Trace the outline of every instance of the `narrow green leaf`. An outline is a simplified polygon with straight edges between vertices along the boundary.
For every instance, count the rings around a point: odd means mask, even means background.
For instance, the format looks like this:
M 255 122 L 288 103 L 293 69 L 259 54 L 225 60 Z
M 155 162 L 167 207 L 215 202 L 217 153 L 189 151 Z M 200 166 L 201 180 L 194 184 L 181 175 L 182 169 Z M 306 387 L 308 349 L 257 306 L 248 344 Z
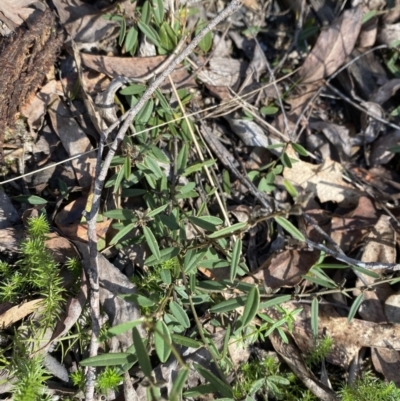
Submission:
M 169 247 L 171 248 L 167 248 L 160 250 L 160 258 L 156 258 L 153 254 L 148 258 L 145 260 L 144 264 L 150 267 L 159 264 L 168 260 L 171 259 L 179 254 L 180 249 L 175 247 Z
M 15 200 L 22 203 L 28 203 L 34 205 L 39 205 L 46 204 L 47 202 L 47 200 L 35 195 L 19 195 L 12 198 Z
M 300 241 L 305 241 L 305 238 L 303 234 L 289 221 L 284 217 L 282 216 L 278 216 L 274 218 L 277 223 L 290 234 L 292 235 L 292 237 Z
M 117 242 L 131 231 L 136 227 L 136 223 L 134 222 L 135 223 L 131 223 L 126 226 L 116 234 L 110 243 L 112 245 L 116 244 Z
M 128 180 L 130 176 L 131 172 L 131 159 L 130 157 L 126 157 L 125 159 L 124 168 L 124 176 L 125 180 Z
M 117 209 L 113 210 L 110 210 L 104 213 L 103 212 L 103 216 L 117 220 L 130 220 L 135 219 L 136 216 L 133 211 L 132 211 L 128 209 Z
M 239 223 L 233 224 L 232 226 L 226 227 L 213 233 L 208 235 L 208 237 L 212 239 L 220 237 L 234 233 L 236 231 L 237 231 L 241 230 L 247 226 L 247 222 L 241 222 Z
M 152 368 L 150 360 L 149 355 L 144 344 L 140 335 L 136 327 L 135 326 L 132 330 L 133 343 L 136 351 L 136 355 L 140 366 L 142 370 L 145 375 L 146 376 L 151 379 Z
M 169 305 L 171 312 L 178 322 L 185 328 L 189 328 L 190 326 L 190 321 L 185 311 L 177 302 L 173 301 L 171 301 Z
M 157 25 L 161 25 L 164 15 L 164 11 L 163 0 L 153 0 L 153 9 L 152 9 Z
M 232 282 L 235 280 L 239 264 L 241 254 L 242 250 L 242 240 L 239 239 L 235 242 L 232 254 L 232 258 L 230 268 L 230 281 Z
M 149 247 L 153 255 L 159 260 L 161 256 L 157 241 L 154 235 L 148 226 L 143 226 L 143 232 L 146 239 L 147 244 Z
M 268 105 L 270 106 L 265 106 L 261 107 L 260 112 L 263 116 L 274 115 L 279 111 L 279 108 L 273 105 Z
M 209 167 L 215 164 L 215 160 L 211 159 L 213 160 L 207 160 L 203 162 L 197 163 L 194 164 L 186 168 L 183 174 L 181 175 L 186 176 L 187 176 L 195 172 L 199 171 L 204 167 L 206 166 Z
M 132 188 L 122 189 L 121 197 L 133 197 L 143 195 L 147 193 L 149 191 L 142 189 Z
M 205 53 L 206 53 L 211 49 L 212 45 L 212 41 L 213 35 L 212 37 L 212 32 L 210 31 L 203 37 L 199 43 L 199 46 L 201 50 Z M 206 22 L 200 19 L 195 33 L 198 34 L 207 24 Z
M 121 47 L 122 46 L 124 39 L 126 31 L 126 23 L 125 19 L 121 19 L 120 24 L 120 29 L 118 43 Z
M 231 388 L 223 381 L 216 376 L 209 370 L 196 363 L 193 364 L 193 365 L 196 371 L 206 379 L 214 388 L 217 391 L 226 397 L 233 397 L 233 392 Z
M 129 363 L 134 363 L 138 360 L 135 354 L 125 352 L 123 353 L 110 353 L 98 355 L 94 357 L 90 357 L 83 360 L 78 363 L 82 366 L 94 366 L 98 367 L 105 366 L 120 366 Z
M 114 326 L 107 330 L 107 337 L 111 337 L 122 334 L 123 333 L 143 323 L 143 319 L 141 318 L 142 319 L 138 319 L 128 322 L 127 322 Z
M 153 111 L 154 105 L 154 101 L 151 99 L 147 101 L 146 102 L 135 118 L 135 122 L 146 124 L 149 120 Z
M 228 352 L 228 349 L 231 332 L 231 326 L 229 323 L 224 337 L 224 340 L 222 352 L 222 357 L 225 358 Z
M 314 339 L 317 339 L 318 335 L 318 325 L 319 307 L 319 303 L 317 298 L 314 298 L 311 305 L 311 326 L 312 332 Z
M 196 349 L 202 347 L 203 345 L 202 343 L 196 340 L 177 334 L 172 334 L 172 340 L 174 344 L 176 344 L 188 347 L 188 348 L 192 348 Z
M 246 327 L 247 325 L 251 323 L 257 312 L 259 308 L 260 300 L 260 295 L 258 287 L 253 287 L 250 291 L 247 298 L 244 309 L 242 319 L 242 327 Z
M 181 399 L 181 395 L 183 388 L 185 384 L 190 371 L 189 370 L 188 368 L 182 368 L 174 379 L 173 384 L 171 391 L 169 395 L 169 400 L 172 401 L 178 401 Z
M 137 44 L 138 32 L 136 28 L 135 27 L 131 27 L 128 32 L 126 36 L 125 43 L 125 50 L 126 52 L 130 52 Z
M 265 309 L 290 301 L 292 297 L 291 295 L 282 295 L 284 296 L 279 296 L 271 299 L 267 301 L 261 302 L 259 306 L 259 309 Z
M 150 23 L 151 17 L 151 5 L 149 1 L 147 0 L 148 1 L 144 1 L 141 12 L 141 16 L 140 20 L 142 24 L 146 25 Z
M 150 217 L 149 218 L 153 217 L 157 215 L 166 209 L 169 205 L 168 203 L 165 204 L 155 209 L 150 211 L 150 212 L 146 214 L 146 217 Z
M 119 294 L 118 296 L 122 299 L 136 304 L 143 307 L 150 307 L 155 305 L 155 301 L 142 295 L 136 294 Z
M 281 157 L 280 159 L 283 165 L 288 168 L 292 168 L 292 162 L 289 156 L 286 152 L 284 152 Z
M 364 295 L 363 291 L 362 293 L 359 294 L 354 301 L 350 309 L 348 316 L 348 323 L 349 321 L 349 324 L 356 314 L 360 306 L 363 301 Z
M 283 183 L 285 187 L 285 188 L 290 195 L 294 198 L 298 197 L 298 193 L 296 189 L 291 182 L 285 179 L 284 179 Z
M 158 320 L 155 327 L 154 341 L 155 347 L 156 352 L 161 362 L 164 363 L 168 360 L 171 352 L 171 335 L 166 324 L 162 320 Z
M 321 286 L 327 288 L 333 288 L 331 289 L 337 288 L 337 284 L 331 282 L 327 280 L 323 279 L 319 277 L 314 277 L 307 275 L 302 275 L 303 278 L 313 283 Z
M 376 279 L 380 279 L 381 277 L 379 274 L 374 271 L 369 270 L 361 267 L 352 265 L 351 267 L 352 269 L 357 271 L 361 273 Z
M 146 85 L 142 84 L 134 83 L 132 84 L 131 84 L 125 88 L 121 89 L 119 93 L 122 95 L 131 95 L 142 94 L 146 89 Z
M 296 143 L 292 143 L 292 146 L 293 148 L 299 155 L 307 157 L 308 155 L 308 153 L 306 149 L 301 145 Z
M 140 22 L 139 20 L 138 25 L 139 28 L 145 36 L 153 42 L 156 46 L 160 46 L 161 47 L 160 39 L 158 33 L 149 25 L 144 24 L 141 20 Z
M 217 225 L 219 225 L 223 223 L 223 221 L 217 217 L 213 216 L 202 216 L 198 217 L 194 216 L 189 216 L 189 221 L 190 221 L 197 226 L 209 231 L 215 231 Z
M 245 305 L 245 301 L 246 301 L 248 297 L 247 295 L 243 295 L 224 301 L 223 301 L 211 307 L 210 310 L 211 313 L 223 313 L 231 311 L 237 308 Z
M 113 193 L 117 193 L 118 191 L 125 174 L 125 170 L 126 169 L 122 168 L 118 171 L 116 179 L 114 184 Z

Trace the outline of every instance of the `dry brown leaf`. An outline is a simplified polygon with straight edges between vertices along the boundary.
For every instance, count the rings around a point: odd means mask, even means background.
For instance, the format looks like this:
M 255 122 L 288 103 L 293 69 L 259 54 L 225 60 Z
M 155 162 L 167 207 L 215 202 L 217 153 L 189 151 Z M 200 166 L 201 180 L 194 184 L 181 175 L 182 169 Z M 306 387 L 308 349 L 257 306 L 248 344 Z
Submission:
M 88 228 L 87 223 L 81 223 L 82 212 L 86 209 L 87 197 L 83 196 L 65 206 L 55 217 L 55 224 L 63 235 L 72 240 L 78 240 L 84 242 L 88 242 Z M 112 221 L 112 218 L 104 221 L 96 223 L 96 230 L 98 239 L 101 240 L 106 241 L 106 235 Z
M 306 192 L 318 197 L 322 203 L 331 201 L 351 206 L 357 203 L 360 195 L 359 191 L 355 190 L 351 185 L 344 181 L 342 177 L 343 171 L 341 164 L 327 158 L 321 165 L 316 165 L 299 160 L 292 164 L 292 168 L 285 168 L 283 174 L 284 178 L 295 184 L 301 186 Z
M 113 78 L 120 76 L 139 79 L 156 70 L 165 60 L 167 56 L 141 57 L 132 57 L 128 58 L 124 57 L 112 57 L 86 54 L 82 53 L 81 55 L 83 64 L 87 67 L 99 72 L 101 72 Z M 189 78 L 185 85 L 188 86 L 196 86 L 194 79 L 189 77 L 190 76 L 186 69 L 180 68 L 171 74 L 172 79 L 176 85 Z M 167 81 L 163 86 L 168 86 Z
M 400 23 L 395 23 L 397 24 L 387 24 L 385 25 L 379 30 L 378 37 L 379 42 L 385 44 L 389 46 L 398 41 L 400 37 Z
M 388 149 L 400 143 L 400 130 L 392 130 L 385 135 L 381 135 L 373 144 L 371 149 L 370 160 L 370 164 L 374 167 L 379 165 L 383 165 L 388 163 L 392 160 L 395 155 L 396 154 Z
M 202 70 L 198 73 L 198 77 L 203 83 L 208 84 L 214 86 L 224 86 L 236 88 L 240 81 L 240 80 L 244 75 L 248 64 L 231 58 L 214 57 L 210 60 L 208 68 Z
M 362 7 L 358 6 L 344 12 L 342 16 L 336 19 L 331 26 L 321 32 L 314 47 L 311 52 L 307 57 L 299 73 L 302 83 L 305 84 L 318 81 L 334 73 L 345 61 L 347 57 L 351 54 L 359 34 L 361 28 L 362 16 Z
M 76 250 L 72 245 L 70 241 L 56 233 L 57 232 L 53 232 L 48 234 L 45 243 L 46 247 L 50 250 L 54 259 L 57 263 L 64 264 L 68 261 L 68 258 L 75 258 L 79 256 Z
M 400 350 L 400 325 L 396 324 L 377 323 L 354 319 L 349 323 L 346 317 L 339 317 L 337 312 L 331 307 L 320 305 L 319 312 L 319 336 L 328 336 L 332 338 L 334 342 L 333 348 L 331 353 L 327 358 L 328 362 L 347 368 L 354 357 L 361 347 L 370 347 Z M 309 305 L 304 304 L 302 312 L 297 315 L 293 330 L 293 337 L 302 351 L 306 353 L 310 352 L 315 346 L 311 329 L 311 313 Z M 299 306 L 289 303 L 282 305 L 290 311 Z
M 378 219 L 376 210 L 370 199 L 362 196 L 359 200 L 357 207 L 351 212 L 342 217 L 338 215 L 333 216 L 330 236 L 339 246 L 345 253 L 359 246 L 364 237 L 366 236 Z
M 343 126 L 331 123 L 329 122 L 320 121 L 316 122 L 313 122 L 309 124 L 310 129 L 313 129 L 322 131 L 327 139 L 328 139 L 338 153 L 341 161 L 348 161 L 351 154 L 351 142 L 349 133 L 349 129 Z
M 53 102 L 49 110 L 49 114 L 53 128 L 61 140 L 65 149 L 70 157 L 81 154 L 81 156 L 71 161 L 74 168 L 77 179 L 81 187 L 87 187 L 91 185 L 92 179 L 92 174 L 94 170 L 96 162 L 95 151 L 88 154 L 82 154 L 93 149 L 93 148 L 86 134 L 77 123 L 68 109 L 61 100 Z
M 4 312 L 0 316 L 0 328 L 4 329 L 27 316 L 35 311 L 39 308 L 41 303 L 44 299 L 38 299 L 22 303 L 11 308 Z
M 23 24 L 30 15 L 35 12 L 35 8 L 31 8 L 28 6 L 36 2 L 36 0 L 2 0 L 0 3 L 0 19 L 6 24 L 11 31 L 13 31 L 18 27 Z M 2 17 L 1 14 L 3 14 L 5 18 Z
M 136 294 L 136 286 L 101 254 L 97 253 L 98 263 L 98 269 L 100 289 L 100 301 L 103 308 L 109 317 L 111 326 L 135 320 L 140 317 L 140 312 L 138 307 L 133 303 L 120 298 L 119 295 L 123 294 L 132 295 Z M 90 258 L 88 245 L 75 240 L 75 244 L 82 255 L 82 261 L 87 269 L 90 265 Z M 123 350 L 126 350 L 132 343 L 132 335 L 130 331 L 119 335 L 117 337 L 121 344 Z M 141 326 L 137 328 L 142 332 Z M 145 337 L 144 332 L 142 336 Z
M 53 0 L 53 3 L 57 10 L 62 24 L 71 37 L 73 38 L 75 42 L 84 43 L 95 43 L 105 39 L 110 40 L 113 36 L 118 35 L 119 22 L 108 20 L 104 18 L 104 11 L 99 10 L 95 7 L 78 0 Z
M 400 88 L 400 79 L 392 79 L 380 86 L 370 98 L 369 100 L 372 102 L 378 103 L 380 105 L 382 104 L 391 98 Z
M 400 385 L 400 357 L 399 352 L 391 349 L 374 349 L 374 347 L 371 351 L 371 356 L 372 362 L 376 371 L 382 374 L 387 382 L 394 382 L 398 388 Z
M 390 216 L 382 215 L 374 227 L 370 232 L 366 238 L 363 254 L 361 260 L 364 262 L 396 263 L 396 244 L 395 233 L 390 224 Z M 364 291 L 364 299 L 358 311 L 358 312 L 363 319 L 379 323 L 387 321 L 383 308 L 384 302 L 393 292 L 392 288 L 387 282 L 374 287 L 373 291 Z M 376 280 L 368 275 L 361 274 L 363 281 L 359 278 L 356 283 L 356 287 L 363 287 L 365 282 L 371 284 Z M 353 295 L 357 296 L 361 291 L 355 291 Z
M 47 110 L 47 106 L 54 101 L 58 99 L 57 92 L 57 83 L 55 80 L 51 80 L 51 81 L 41 88 L 39 92 L 32 98 L 30 102 L 25 105 L 21 110 L 21 114 L 26 118 L 30 129 L 30 133 L 33 135 L 37 129 L 41 126 Z
M 260 267 L 260 272 L 256 273 L 255 276 L 261 278 L 261 274 L 266 286 L 273 289 L 284 287 L 295 287 L 302 279 L 302 275 L 306 275 L 310 268 L 315 264 L 319 257 L 319 251 L 295 250 L 286 250 L 284 251 L 273 255 L 265 262 Z

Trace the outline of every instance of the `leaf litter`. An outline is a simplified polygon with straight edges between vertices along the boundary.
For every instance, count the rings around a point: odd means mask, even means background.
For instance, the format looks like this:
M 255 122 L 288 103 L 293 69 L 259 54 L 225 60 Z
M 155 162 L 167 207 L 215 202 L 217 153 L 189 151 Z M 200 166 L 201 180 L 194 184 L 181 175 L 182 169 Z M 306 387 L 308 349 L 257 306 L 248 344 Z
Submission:
M 48 394 L 91 400 L 100 395 L 101 370 L 84 363 L 87 358 L 96 366 L 114 366 L 107 358 L 119 357 L 119 382 L 107 390 L 107 399 L 156 399 L 183 392 L 184 399 L 244 398 L 265 392 L 267 399 L 288 399 L 306 390 L 316 399 L 341 400 L 340 386 L 371 369 L 398 386 L 398 243 L 399 63 L 399 2 L 338 3 L 338 7 L 311 1 L 296 6 L 283 1 L 248 2 L 203 38 L 156 88 L 154 81 L 179 54 L 205 25 L 223 10 L 213 3 L 209 8 L 197 3 L 175 9 L 167 2 L 20 1 L 0 4 L 1 41 L 0 63 L 9 66 L 7 46 L 25 35 L 47 7 L 55 7 L 57 28 L 67 34 L 54 66 L 22 65 L 10 82 L 17 82 L 14 94 L 9 86 L 0 87 L 2 98 L 21 96 L 11 128 L 5 132 L 0 204 L 0 253 L 2 266 L 18 266 L 32 216 L 46 215 L 50 226 L 60 232 L 49 234 L 46 244 L 59 268 L 64 288 L 62 315 L 40 335 L 32 329 L 41 325 L 43 298 L 33 290 L 9 298 L 6 284 L 0 286 L 2 335 L 16 339 L 28 336 L 38 341 L 26 349 L 26 356 L 42 355 L 52 377 L 45 386 Z M 284 362 L 280 371 L 264 371 L 265 380 L 255 378 L 247 390 L 244 367 L 255 362 L 264 348 Z M 332 338 L 332 349 L 311 366 L 305 362 L 323 338 Z M 11 353 L 18 350 L 6 339 L 2 348 L 2 360 L 15 364 Z M 132 123 L 124 113 L 139 104 L 144 93 L 147 99 Z M 136 332 L 122 330 L 122 325 L 134 321 L 143 344 L 132 342 Z M 1 369 L 17 390 L 16 374 L 5 365 Z M 291 394 L 285 385 L 291 369 L 296 377 Z M 66 268 L 75 258 L 80 261 L 79 275 Z M 32 88 L 26 86 L 25 70 L 34 75 Z M 10 284 L 11 275 L 1 267 L 2 281 Z M 192 367 L 185 383 L 176 379 Z M 14 391 L 9 385 L 0 387 L 4 395 Z M 163 326 L 168 335 L 153 332 Z M 62 386 L 51 386 L 56 377 Z M 166 361 L 158 356 L 172 353 Z M 83 374 L 80 386 L 75 378 Z

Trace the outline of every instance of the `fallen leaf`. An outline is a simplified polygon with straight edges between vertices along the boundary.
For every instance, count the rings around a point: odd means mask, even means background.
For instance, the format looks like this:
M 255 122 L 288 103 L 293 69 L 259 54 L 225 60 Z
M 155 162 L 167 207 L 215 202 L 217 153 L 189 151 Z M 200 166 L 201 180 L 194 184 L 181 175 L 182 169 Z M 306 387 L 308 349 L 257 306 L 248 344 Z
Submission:
M 154 71 L 166 60 L 166 56 L 142 57 L 112 57 L 96 55 L 92 55 L 83 53 L 81 55 L 83 64 L 87 67 L 107 75 L 113 78 L 120 76 L 139 79 Z M 196 86 L 194 79 L 192 79 L 186 69 L 181 68 L 171 73 L 171 78 L 177 86 L 182 82 L 188 80 L 185 84 L 185 86 Z M 167 80 L 162 87 L 169 87 Z
M 25 302 L 19 305 L 12 307 L 0 315 L 0 328 L 4 329 L 24 318 L 38 309 L 43 299 L 38 299 L 27 302 Z
M 91 185 L 92 179 L 92 173 L 94 170 L 96 162 L 95 151 L 85 155 L 85 153 L 93 149 L 93 148 L 86 134 L 76 122 L 68 109 L 61 100 L 53 102 L 48 112 L 54 129 L 62 142 L 65 149 L 70 157 L 81 154 L 82 155 L 71 161 L 74 168 L 77 179 L 81 187 L 87 187 Z
M 350 206 L 356 204 L 361 193 L 355 189 L 349 184 L 343 180 L 342 176 L 344 171 L 341 164 L 327 158 L 322 164 L 316 165 L 299 160 L 292 164 L 292 168 L 285 168 L 283 172 L 284 178 L 295 184 L 299 185 L 307 192 L 317 196 L 322 203 L 331 201 Z
M 354 47 L 360 31 L 362 23 L 362 7 L 358 6 L 344 12 L 342 16 L 336 19 L 331 26 L 321 32 L 314 47 L 311 52 L 307 57 L 299 73 L 302 84 L 313 83 L 333 74 L 339 67 L 343 65 L 346 59 L 351 53 Z

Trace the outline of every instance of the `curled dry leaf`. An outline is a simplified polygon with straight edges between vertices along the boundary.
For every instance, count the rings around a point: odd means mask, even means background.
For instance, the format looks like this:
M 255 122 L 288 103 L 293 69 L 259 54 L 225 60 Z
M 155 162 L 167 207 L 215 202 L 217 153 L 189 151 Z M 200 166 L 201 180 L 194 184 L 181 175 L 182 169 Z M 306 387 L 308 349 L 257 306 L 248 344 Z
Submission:
M 358 6 L 344 12 L 342 16 L 336 19 L 328 29 L 322 31 L 317 40 L 316 44 L 306 59 L 299 73 L 301 81 L 304 84 L 315 82 L 320 80 L 334 73 L 345 61 L 352 51 L 358 37 L 361 28 L 362 16 L 362 7 Z
M 128 58 L 124 57 L 113 57 L 85 54 L 81 54 L 83 64 L 87 67 L 99 72 L 101 72 L 113 78 L 120 76 L 139 79 L 153 72 L 166 60 L 166 56 L 144 57 L 132 57 Z M 184 81 L 189 80 L 184 84 L 187 86 L 196 86 L 195 81 L 190 76 L 186 69 L 177 69 L 170 75 L 176 85 Z M 167 82 L 163 86 L 170 86 Z

